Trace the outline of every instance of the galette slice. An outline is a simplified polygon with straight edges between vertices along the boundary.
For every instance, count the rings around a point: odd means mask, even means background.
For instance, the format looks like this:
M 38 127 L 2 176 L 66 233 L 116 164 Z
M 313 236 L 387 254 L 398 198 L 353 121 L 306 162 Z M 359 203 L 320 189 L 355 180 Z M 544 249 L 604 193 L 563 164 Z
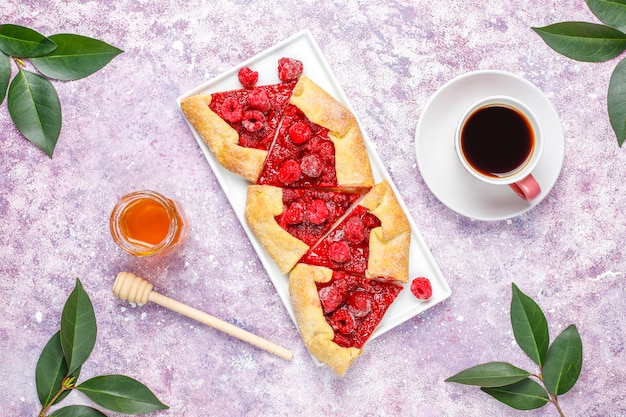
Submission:
M 403 282 L 408 282 L 410 232 L 410 225 L 388 181 L 382 181 L 372 188 L 358 205 L 346 215 L 338 225 L 302 257 L 300 262 L 307 264 L 327 267 L 331 269 L 373 278 L 381 276 Z
M 221 165 L 251 182 L 255 182 L 263 166 L 283 116 L 283 111 L 297 81 L 290 81 L 273 85 L 252 87 L 204 95 L 194 95 L 181 100 L 181 109 L 188 120 L 202 138 Z
M 360 128 L 354 115 L 344 106 L 305 75 L 301 75 L 289 99 L 290 105 L 285 108 L 285 116 L 257 183 L 280 187 L 303 188 L 339 188 L 368 189 L 373 186 L 374 180 L 369 159 Z
M 362 352 L 364 346 L 381 321 L 386 312 L 403 288 L 394 282 L 376 280 L 334 271 L 328 268 L 303 264 L 297 264 L 289 276 L 289 290 L 295 318 L 303 341 L 313 356 L 317 358 L 341 377 L 345 374 L 353 362 Z
M 313 244 L 318 241 L 355 202 L 361 196 L 357 193 L 306 189 L 287 189 L 266 185 L 250 185 L 248 191 L 245 213 L 246 220 L 252 231 L 264 247 L 266 251 L 275 261 L 283 273 L 288 273 Z

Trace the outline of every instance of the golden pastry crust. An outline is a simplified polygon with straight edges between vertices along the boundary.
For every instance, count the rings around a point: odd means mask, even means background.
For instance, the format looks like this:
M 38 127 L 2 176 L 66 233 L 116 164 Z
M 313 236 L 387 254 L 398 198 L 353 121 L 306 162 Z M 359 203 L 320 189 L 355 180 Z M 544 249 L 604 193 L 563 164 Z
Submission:
M 311 122 L 329 129 L 329 137 L 335 146 L 335 159 L 337 180 L 340 187 L 370 188 L 375 184 L 369 159 L 360 128 L 354 114 L 324 90 L 303 74 L 293 90 L 290 102 L 301 110 Z
M 324 317 L 318 292 L 315 282 L 327 282 L 331 280 L 333 271 L 327 268 L 302 264 L 297 264 L 289 276 L 289 292 L 296 320 L 302 339 L 310 352 L 339 376 L 343 376 L 357 357 L 362 353 L 362 349 L 342 347 L 333 342 L 334 332 Z
M 389 183 L 385 180 L 373 187 L 359 204 L 365 207 L 381 221 L 381 226 L 372 229 L 370 236 L 368 266 L 365 275 L 370 278 L 381 277 L 391 278 L 403 282 L 408 282 L 410 234 L 411 236 L 410 224 Z
M 218 115 L 210 109 L 211 95 L 194 95 L 181 100 L 181 109 L 187 119 L 203 139 L 220 164 L 230 171 L 243 177 L 247 180 L 255 183 L 263 167 L 268 152 L 264 150 L 243 147 L 239 145 L 239 134 Z
M 275 217 L 283 212 L 282 188 L 266 185 L 250 185 L 248 189 L 245 216 L 247 222 L 254 234 L 278 266 L 283 274 L 287 274 L 308 250 L 309 246 L 286 231 L 275 221 Z

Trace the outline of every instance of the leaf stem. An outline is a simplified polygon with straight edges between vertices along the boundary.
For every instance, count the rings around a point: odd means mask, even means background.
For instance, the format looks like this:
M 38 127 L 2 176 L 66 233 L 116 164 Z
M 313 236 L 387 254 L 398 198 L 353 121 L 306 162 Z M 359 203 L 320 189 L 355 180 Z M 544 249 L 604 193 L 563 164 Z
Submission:
M 534 374 L 532 375 L 540 380 L 546 389 L 546 393 L 547 391 L 550 399 L 550 402 L 553 403 L 559 413 L 560 417 L 565 417 L 565 415 L 560 407 L 559 402 L 558 404 L 558 399 L 557 395 L 555 395 L 549 392 L 549 391 L 545 386 L 542 375 L 543 375 L 543 371 L 542 369 L 540 374 L 536 375 Z
M 550 393 L 549 394 L 551 401 L 554 405 L 559 413 L 560 417 L 565 417 L 565 415 L 560 407 L 559 403 L 558 402 L 557 396 Z
M 76 381 L 76 377 L 72 376 L 66 376 L 63 381 L 59 390 L 55 395 L 42 409 L 38 415 L 38 417 L 45 417 L 47 412 L 50 408 L 58 399 L 64 392 L 73 389 Z
M 25 68 L 26 67 L 26 63 L 23 59 L 15 57 L 12 57 L 18 68 L 18 70 L 21 70 Z

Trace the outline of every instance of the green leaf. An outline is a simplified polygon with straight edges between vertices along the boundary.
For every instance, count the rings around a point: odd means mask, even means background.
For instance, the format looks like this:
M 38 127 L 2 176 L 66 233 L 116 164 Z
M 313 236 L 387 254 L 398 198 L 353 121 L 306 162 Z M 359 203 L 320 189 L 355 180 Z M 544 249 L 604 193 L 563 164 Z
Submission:
M 469 368 L 453 376 L 446 379 L 445 382 L 454 382 L 462 384 L 486 387 L 498 387 L 508 385 L 522 380 L 530 375 L 530 373 L 505 362 L 490 362 Z
M 599 20 L 605 24 L 613 27 L 622 31 L 626 31 L 626 0 L 587 0 L 587 4 L 589 8 Z
M 10 24 L 2 24 L 0 27 L 0 50 L 6 54 L 11 56 L 23 58 L 31 58 L 47 54 L 51 52 L 56 48 L 56 44 L 51 40 L 32 29 L 21 26 Z
M 626 34 L 616 29 L 604 25 L 584 22 L 562 22 L 539 28 L 533 28 L 534 31 L 539 34 L 546 44 L 559 53 L 569 58 L 580 61 L 591 62 L 599 62 L 611 59 L 621 54 L 626 48 Z
M 626 138 L 626 59 L 623 59 L 614 69 L 609 84 L 607 98 L 607 104 L 610 122 L 617 138 L 618 144 L 621 148 Z
M 549 392 L 555 395 L 560 395 L 565 393 L 573 387 L 579 377 L 582 367 L 582 341 L 575 325 L 570 325 L 556 338 L 549 349 L 543 369 L 543 377 L 544 383 Z
M 501 387 L 487 388 L 481 388 L 481 390 L 503 403 L 517 410 L 530 410 L 540 408 L 550 401 L 548 394 L 542 386 L 533 380 L 526 378 L 514 384 Z
M 44 407 L 49 405 L 54 396 L 61 390 L 63 381 L 68 374 L 68 367 L 62 349 L 60 339 L 60 332 L 56 332 L 43 349 L 36 366 L 36 384 L 39 400 Z M 54 403 L 56 404 L 68 395 L 70 391 L 68 389 L 56 399 Z M 70 377 L 78 378 L 80 371 L 79 367 Z
M 77 405 L 74 405 L 66 407 L 57 410 L 48 416 L 50 417 L 105 417 L 107 416 L 95 409 L 87 406 Z
M 60 134 L 62 119 L 60 100 L 54 87 L 47 79 L 28 71 L 20 70 L 10 84 L 8 94 L 8 110 L 15 125 L 22 134 L 33 143 L 41 148 L 51 158 Z
M 43 74 L 48 77 L 61 80 L 76 80 L 90 75 L 102 68 L 123 51 L 99 40 L 83 36 L 70 34 L 57 34 L 49 37 L 52 41 L 56 43 L 57 47 L 53 52 L 42 57 L 30 59 L 31 63 Z
M 539 306 L 529 297 L 522 293 L 516 285 L 512 284 L 513 291 L 510 312 L 513 331 L 516 341 L 522 350 L 536 363 L 541 367 L 549 347 L 549 334 L 547 321 L 544 314 Z
M 62 314 L 60 335 L 61 343 L 66 361 L 68 365 L 68 371 L 71 373 L 78 369 L 87 359 L 91 353 L 96 341 L 97 328 L 95 315 L 92 304 L 80 281 L 77 278 L 75 287 L 66 302 Z
M 110 410 L 130 414 L 140 414 L 153 412 L 159 410 L 167 409 L 168 407 L 159 401 L 155 395 L 144 385 L 138 381 L 129 377 L 122 375 L 105 375 L 90 379 L 76 387 L 80 391 L 86 395 L 97 404 Z
M 4 101 L 9 83 L 11 75 L 11 65 L 9 56 L 0 51 L 0 105 Z

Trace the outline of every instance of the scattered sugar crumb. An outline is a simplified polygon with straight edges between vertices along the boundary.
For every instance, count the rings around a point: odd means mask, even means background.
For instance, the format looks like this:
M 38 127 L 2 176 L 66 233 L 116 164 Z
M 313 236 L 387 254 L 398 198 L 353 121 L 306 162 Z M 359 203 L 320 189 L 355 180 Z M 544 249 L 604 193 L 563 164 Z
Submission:
M 43 316 L 42 312 L 38 312 L 35 314 L 35 318 L 38 323 L 41 323 L 42 321 Z
M 184 55 L 183 54 L 183 50 L 184 46 L 182 42 L 180 41 L 174 41 L 172 45 L 172 48 L 177 51 L 178 51 L 180 56 Z

